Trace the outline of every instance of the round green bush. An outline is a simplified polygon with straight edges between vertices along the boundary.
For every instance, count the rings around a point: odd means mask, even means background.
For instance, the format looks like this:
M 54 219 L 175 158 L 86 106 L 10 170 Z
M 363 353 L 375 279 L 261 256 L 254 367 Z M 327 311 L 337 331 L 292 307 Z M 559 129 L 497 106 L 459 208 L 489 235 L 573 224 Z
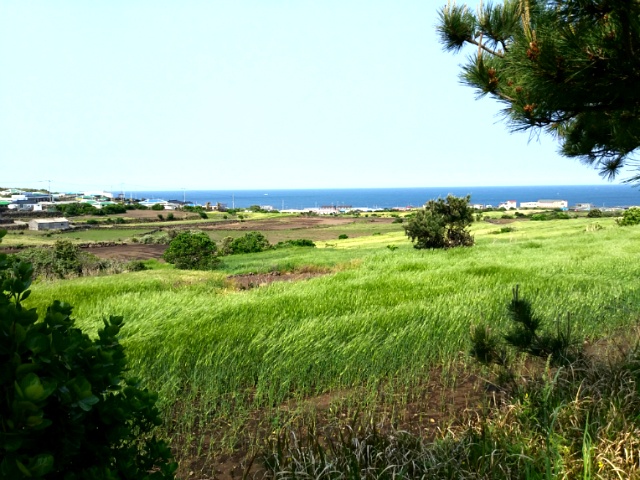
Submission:
M 640 207 L 631 207 L 623 212 L 622 217 L 617 221 L 620 226 L 631 226 L 640 224 Z
M 235 239 L 231 242 L 229 247 L 232 254 L 251 253 L 258 253 L 270 249 L 271 245 L 265 236 L 259 232 L 249 232 L 244 235 Z
M 214 268 L 219 263 L 219 259 L 216 257 L 217 247 L 216 243 L 204 232 L 182 232 L 175 237 L 169 244 L 168 248 L 162 256 L 169 263 L 174 264 L 176 268 L 183 269 L 190 269 L 205 270 Z

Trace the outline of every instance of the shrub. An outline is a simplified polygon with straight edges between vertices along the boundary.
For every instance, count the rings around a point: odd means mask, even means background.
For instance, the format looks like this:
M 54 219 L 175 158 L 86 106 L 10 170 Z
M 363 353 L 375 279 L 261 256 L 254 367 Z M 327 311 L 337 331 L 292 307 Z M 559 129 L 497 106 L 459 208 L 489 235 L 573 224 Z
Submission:
M 544 221 L 549 220 L 549 216 L 545 214 L 541 213 L 531 214 L 530 220 L 535 221 Z
M 493 234 L 497 234 L 508 233 L 512 232 L 516 230 L 514 227 L 507 226 L 505 227 L 501 227 L 500 230 L 497 230 L 489 233 Z
M 35 276 L 40 276 L 56 278 L 64 278 L 68 276 L 76 276 L 82 274 L 83 261 L 89 254 L 80 251 L 80 248 L 67 240 L 57 240 L 52 248 L 31 248 L 21 252 L 17 255 L 20 260 L 30 263 Z
M 349 238 L 347 234 L 340 234 L 338 237 L 338 239 L 342 240 L 343 239 L 347 239 Z
M 200 218 L 204 219 L 208 219 L 208 215 L 203 211 L 199 211 L 198 213 L 199 213 Z
M 514 348 L 519 352 L 544 359 L 554 365 L 567 365 L 576 360 L 581 352 L 581 343 L 575 340 L 571 328 L 571 321 L 569 317 L 565 325 L 556 324 L 555 331 L 543 328 L 544 322 L 534 314 L 530 301 L 520 298 L 518 285 L 513 290 L 513 297 L 508 307 L 508 315 L 512 322 L 509 331 L 501 337 L 493 334 L 487 326 L 481 325 L 473 329 L 471 338 L 472 344 L 471 355 L 483 364 L 495 363 L 506 367 L 507 351 L 506 346 Z M 502 337 L 507 344 L 502 343 Z
M 222 238 L 221 244 L 219 250 L 219 254 L 222 255 L 230 255 L 234 252 L 233 251 L 231 246 L 234 240 L 234 238 L 230 236 L 229 236 Z
M 401 217 L 398 217 L 394 218 L 394 219 L 392 223 L 403 223 L 404 221 L 405 220 Z
M 102 207 L 102 211 L 106 214 L 115 214 L 126 213 L 126 208 L 124 205 L 118 204 L 109 204 Z
M 143 271 L 148 269 L 143 260 L 133 260 L 128 262 L 124 265 L 125 269 L 130 272 Z
M 273 247 L 276 248 L 299 247 L 316 247 L 315 243 L 311 240 L 307 239 L 299 239 L 295 240 L 288 240 L 279 242 Z
M 157 217 L 161 222 L 162 220 L 163 222 L 164 218 L 162 214 L 158 214 Z
M 145 244 L 153 244 L 168 245 L 172 239 L 168 233 L 162 232 L 163 233 L 155 234 L 149 233 L 142 236 L 139 240 L 140 243 Z
M 587 217 L 590 218 L 600 218 L 604 215 L 603 214 L 602 210 L 595 208 L 593 209 L 592 209 L 587 213 Z
M 217 248 L 216 244 L 205 232 L 182 232 L 175 237 L 169 244 L 168 249 L 164 252 L 163 257 L 168 263 L 174 264 L 176 268 L 183 269 L 194 269 L 205 270 L 214 268 L 220 260 L 215 256 Z
M 91 215 L 104 215 L 104 212 L 96 208 L 90 204 L 82 202 L 84 203 L 79 203 L 59 204 L 55 206 L 56 210 L 62 213 L 66 216 Z
M 231 242 L 230 247 L 232 254 L 251 253 L 255 253 L 264 251 L 270 249 L 271 247 L 266 237 L 261 232 L 249 232 L 244 235 L 235 239 Z
M 167 221 L 171 221 L 175 220 L 175 217 L 173 213 L 171 212 L 169 213 L 168 213 L 167 217 Z
M 0 255 L 0 278 L 2 285 L 0 296 L 0 386 L 3 393 L 0 397 L 0 452 L 0 477 L 9 479 L 42 478 L 71 480 L 128 478 L 133 479 L 172 479 L 176 469 L 167 446 L 149 433 L 161 422 L 155 403 L 157 396 L 125 377 L 126 359 L 123 347 L 119 344 L 118 335 L 123 325 L 122 317 L 109 317 L 94 341 L 75 326 L 69 305 L 56 301 L 48 308 L 44 319 L 39 321 L 37 312 L 23 307 L 21 302 L 29 296 L 33 270 L 30 264 L 17 260 L 9 261 L 6 255 Z
M 95 219 L 89 219 L 85 222 L 89 225 L 96 225 L 100 223 Z
M 623 226 L 631 226 L 635 225 L 640 224 L 640 207 L 631 207 L 623 212 L 623 216 L 617 220 L 618 225 Z
M 429 200 L 423 209 L 417 212 L 404 227 L 406 234 L 414 244 L 414 248 L 420 249 L 435 248 L 448 248 L 460 246 L 470 246 L 474 244 L 474 240 L 466 228 L 473 222 L 473 210 L 469 205 L 470 197 L 456 197 L 449 194 L 446 199 Z
M 156 211 L 160 211 L 165 209 L 163 205 L 158 203 L 152 205 L 151 209 Z

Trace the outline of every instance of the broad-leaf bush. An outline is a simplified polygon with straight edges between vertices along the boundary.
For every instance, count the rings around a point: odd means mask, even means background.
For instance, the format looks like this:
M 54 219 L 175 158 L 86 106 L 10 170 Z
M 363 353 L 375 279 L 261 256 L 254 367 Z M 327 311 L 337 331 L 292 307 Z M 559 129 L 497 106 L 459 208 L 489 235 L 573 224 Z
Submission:
M 624 211 L 623 216 L 616 222 L 621 226 L 631 226 L 640 224 L 640 208 L 636 207 L 632 207 Z
M 251 253 L 258 253 L 270 249 L 271 245 L 265 236 L 259 232 L 249 232 L 244 235 L 235 239 L 231 242 L 229 247 L 232 254 Z
M 32 266 L 34 277 L 57 278 L 65 278 L 85 275 L 91 273 L 95 273 L 110 269 L 117 269 L 116 261 L 104 260 L 90 253 L 82 251 L 79 247 L 67 240 L 57 240 L 52 247 L 44 247 L 30 248 L 20 252 L 16 256 L 17 259 L 28 263 Z
M 29 296 L 33 270 L 30 264 L 0 255 L 0 387 L 0 478 L 16 480 L 34 478 L 70 480 L 93 479 L 172 479 L 176 468 L 167 445 L 153 436 L 152 431 L 161 421 L 155 404 L 156 395 L 138 386 L 135 380 L 125 377 L 126 359 L 123 347 L 119 344 L 118 335 L 123 324 L 123 317 L 110 317 L 99 332 L 97 339 L 91 339 L 73 324 L 70 305 L 57 301 L 48 307 L 45 317 L 40 321 L 36 309 L 26 309 L 22 303 Z
M 470 197 L 456 197 L 449 194 L 446 199 L 429 200 L 422 209 L 409 219 L 408 224 L 404 226 L 406 234 L 414 244 L 414 248 L 421 249 L 446 248 L 461 246 L 473 246 L 474 240 L 466 228 L 473 222 L 473 210 L 469 205 Z
M 174 264 L 176 268 L 183 269 L 192 269 L 201 270 L 212 269 L 220 262 L 216 256 L 217 250 L 217 244 L 204 232 L 182 232 L 175 237 L 169 244 L 168 248 L 162 256 L 168 262 Z

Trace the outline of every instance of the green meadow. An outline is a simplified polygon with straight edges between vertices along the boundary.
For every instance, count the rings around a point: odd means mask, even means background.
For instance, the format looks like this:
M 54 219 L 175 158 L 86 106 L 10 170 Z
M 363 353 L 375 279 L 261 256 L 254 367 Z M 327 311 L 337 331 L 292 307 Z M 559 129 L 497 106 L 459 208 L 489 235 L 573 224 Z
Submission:
M 291 408 L 284 414 L 280 406 L 325 394 L 359 392 L 348 401 L 360 412 L 379 399 L 381 388 L 400 394 L 392 402 L 406 402 L 415 386 L 428 381 L 435 368 L 445 370 L 467 362 L 470 328 L 483 321 L 498 331 L 507 324 L 505 310 L 515 284 L 550 326 L 570 314 L 576 336 L 592 341 L 635 326 L 640 310 L 640 227 L 618 227 L 613 219 L 580 219 L 516 222 L 505 224 L 477 222 L 471 227 L 477 243 L 474 247 L 439 251 L 414 249 L 399 227 L 361 224 L 331 228 L 332 241 L 318 242 L 318 248 L 288 248 L 261 253 L 223 257 L 219 270 L 207 272 L 182 271 L 166 268 L 108 276 L 36 282 L 27 306 L 43 310 L 56 298 L 72 304 L 78 325 L 93 335 L 107 315 L 124 316 L 123 338 L 132 374 L 157 393 L 166 421 L 163 433 L 172 440 L 179 459 L 234 450 L 249 437 L 259 445 L 259 433 L 245 431 L 249 420 L 263 421 L 275 428 L 290 422 Z M 235 288 L 231 274 L 272 273 L 310 272 L 305 280 L 272 282 L 246 291 Z M 336 240 L 340 233 L 359 237 Z

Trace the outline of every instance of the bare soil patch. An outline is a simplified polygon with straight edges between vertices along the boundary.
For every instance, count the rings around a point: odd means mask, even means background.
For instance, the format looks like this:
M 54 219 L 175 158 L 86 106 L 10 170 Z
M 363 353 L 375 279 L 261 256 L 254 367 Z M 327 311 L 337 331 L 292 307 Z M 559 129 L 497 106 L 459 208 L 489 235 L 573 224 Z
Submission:
M 130 260 L 141 260 L 156 259 L 161 260 L 164 252 L 167 249 L 168 245 L 146 244 L 121 244 L 123 245 L 101 246 L 87 248 L 86 251 L 104 259 L 112 259 L 129 261 Z

